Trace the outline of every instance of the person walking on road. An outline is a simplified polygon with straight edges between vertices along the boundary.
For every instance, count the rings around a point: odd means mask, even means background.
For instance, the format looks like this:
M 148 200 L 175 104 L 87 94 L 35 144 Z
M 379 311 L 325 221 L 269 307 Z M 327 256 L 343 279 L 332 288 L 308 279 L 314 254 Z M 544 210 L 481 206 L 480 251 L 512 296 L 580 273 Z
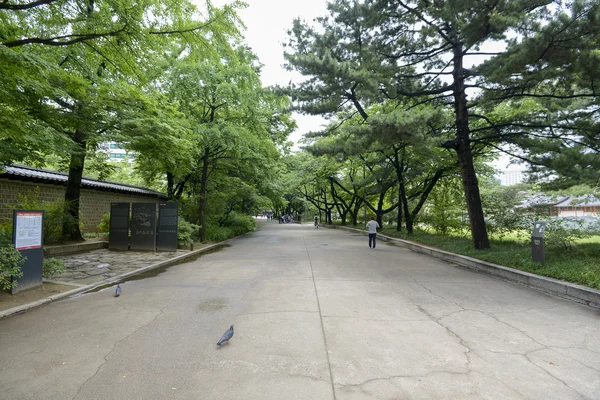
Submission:
M 380 227 L 379 224 L 375 221 L 373 216 L 371 216 L 370 221 L 365 225 L 368 229 L 369 243 L 369 247 L 373 249 L 375 249 L 376 245 L 376 237 L 377 229 L 381 228 Z
M 320 227 L 319 226 L 318 222 L 319 218 L 316 214 L 314 217 L 314 227 L 316 228 Z

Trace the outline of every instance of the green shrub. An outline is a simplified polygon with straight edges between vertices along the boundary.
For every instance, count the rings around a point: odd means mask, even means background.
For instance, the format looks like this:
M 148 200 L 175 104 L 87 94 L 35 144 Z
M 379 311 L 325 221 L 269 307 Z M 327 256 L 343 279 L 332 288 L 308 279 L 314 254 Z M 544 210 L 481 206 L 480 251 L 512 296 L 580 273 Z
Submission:
M 462 231 L 469 225 L 468 220 L 465 216 L 465 211 L 464 196 L 458 178 L 452 178 L 438 183 L 429 196 L 427 204 L 416 222 L 431 227 L 437 232 L 444 235 L 452 232 L 457 233 Z
M 101 232 L 108 234 L 110 231 L 110 213 L 105 213 L 101 218 L 101 220 L 97 227 L 100 231 Z
M 199 226 L 188 222 L 182 217 L 180 215 L 178 218 L 178 245 L 189 245 L 193 243 L 195 238 L 197 238 L 198 234 Z
M 250 216 L 231 212 L 222 226 L 208 226 L 206 232 L 206 240 L 217 242 L 226 240 L 255 230 L 256 226 L 255 220 Z
M 0 247 L 3 247 L 12 245 L 12 224 L 8 223 L 4 224 L 0 224 Z
M 235 236 L 234 232 L 230 228 L 226 227 L 208 227 L 205 235 L 207 241 L 212 241 L 217 242 L 224 241 L 230 238 Z
M 26 258 L 21 255 L 12 245 L 0 247 L 0 290 L 6 290 L 15 288 L 18 283 L 11 278 L 19 278 L 23 276 L 23 273 L 21 267 Z
M 547 221 L 546 227 L 544 235 L 544 240 L 547 247 L 557 247 L 570 250 L 575 241 L 581 239 L 588 238 L 598 234 L 598 225 L 592 226 L 585 226 L 585 221 L 578 219 L 557 218 Z
M 49 279 L 57 275 L 60 275 L 65 272 L 66 268 L 64 261 L 56 258 L 44 258 L 43 263 L 43 274 L 44 278 Z
M 256 221 L 251 216 L 247 215 L 239 214 L 233 211 L 223 225 L 224 227 L 228 227 L 233 229 L 237 234 L 241 234 L 252 231 L 256 228 Z

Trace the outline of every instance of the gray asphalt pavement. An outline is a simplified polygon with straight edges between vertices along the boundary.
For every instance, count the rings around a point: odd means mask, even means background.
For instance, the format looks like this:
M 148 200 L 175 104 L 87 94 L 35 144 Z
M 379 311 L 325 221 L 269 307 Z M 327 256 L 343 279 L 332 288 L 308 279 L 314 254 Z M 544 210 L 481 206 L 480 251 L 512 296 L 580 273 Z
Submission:
M 600 399 L 600 311 L 541 293 L 490 276 L 454 267 L 432 258 L 379 242 L 376 250 L 369 250 L 366 236 L 303 225 L 261 224 L 261 231 L 230 241 L 231 246 L 188 263 L 177 265 L 156 276 L 122 283 L 122 297 L 113 297 L 114 287 L 72 298 L 0 320 L 0 398 L 5 399 L 308 399 L 312 400 L 331 399 Z M 219 348 L 215 344 L 232 323 L 236 332 L 230 343 Z

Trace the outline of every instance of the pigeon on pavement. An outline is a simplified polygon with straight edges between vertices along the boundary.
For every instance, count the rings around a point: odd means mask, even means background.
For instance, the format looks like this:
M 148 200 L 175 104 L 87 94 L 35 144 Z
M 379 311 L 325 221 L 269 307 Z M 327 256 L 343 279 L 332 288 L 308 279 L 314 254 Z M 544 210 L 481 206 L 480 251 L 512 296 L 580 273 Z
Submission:
M 233 337 L 234 333 L 234 327 L 232 324 L 229 329 L 225 332 L 220 340 L 217 344 L 218 346 L 222 346 L 222 344 L 226 343 Z
M 119 297 L 121 293 L 122 289 L 121 289 L 120 285 L 117 285 L 117 287 L 115 293 L 115 297 Z

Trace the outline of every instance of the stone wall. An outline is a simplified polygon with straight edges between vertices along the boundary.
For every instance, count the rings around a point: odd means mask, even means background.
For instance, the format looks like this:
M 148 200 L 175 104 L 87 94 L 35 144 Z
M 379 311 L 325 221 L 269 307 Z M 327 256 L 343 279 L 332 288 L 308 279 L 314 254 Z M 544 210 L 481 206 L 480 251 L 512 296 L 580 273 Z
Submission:
M 163 201 L 155 198 L 111 192 L 82 189 L 80 203 L 80 214 L 84 232 L 99 232 L 97 226 L 100 222 L 102 215 L 110 211 L 110 203 L 115 202 L 126 202 L 130 203 L 137 202 L 157 203 Z M 4 223 L 11 222 L 13 213 L 10 207 L 18 202 L 18 194 L 34 193 L 39 187 L 39 201 L 51 201 L 64 200 L 65 190 L 64 186 L 39 183 L 33 183 L 0 179 L 0 223 Z

